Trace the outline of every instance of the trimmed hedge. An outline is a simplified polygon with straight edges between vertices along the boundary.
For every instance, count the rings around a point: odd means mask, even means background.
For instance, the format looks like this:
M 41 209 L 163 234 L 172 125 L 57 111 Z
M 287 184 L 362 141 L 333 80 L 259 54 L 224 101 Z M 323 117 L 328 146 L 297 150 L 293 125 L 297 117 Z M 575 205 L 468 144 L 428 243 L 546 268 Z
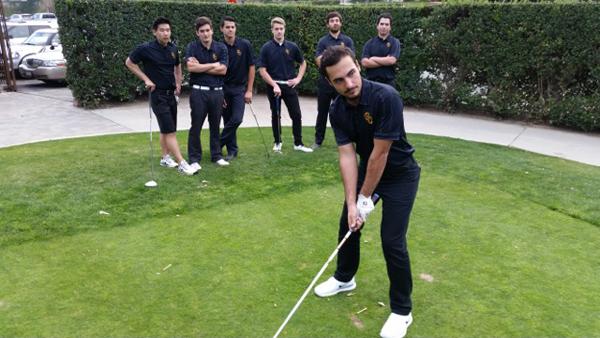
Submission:
M 309 65 L 307 73 L 298 90 L 305 94 L 315 94 L 318 72 L 314 63 L 315 44 L 326 31 L 323 18 L 329 10 L 339 10 L 344 18 L 343 31 L 354 39 L 359 56 L 365 42 L 376 34 L 375 21 L 378 14 L 385 11 L 391 12 L 394 18 L 392 34 L 401 40 L 403 49 L 397 68 L 397 86 L 407 104 L 434 105 L 448 111 L 465 110 L 482 111 L 497 117 L 548 123 L 588 131 L 600 131 L 600 27 L 600 4 L 497 4 L 445 5 L 432 7 L 410 8 L 393 5 L 355 5 L 351 6 L 239 5 L 180 2 L 105 0 L 56 0 L 64 52 L 69 64 L 67 79 L 75 97 L 83 106 L 94 107 L 108 100 L 129 101 L 141 92 L 140 82 L 124 67 L 124 60 L 135 46 L 152 38 L 150 26 L 154 18 L 160 15 L 168 16 L 173 23 L 173 35 L 182 53 L 187 43 L 195 39 L 193 23 L 197 16 L 206 15 L 214 20 L 215 38 L 221 38 L 217 23 L 223 15 L 233 15 L 239 21 L 238 34 L 250 40 L 257 54 L 262 44 L 271 38 L 269 22 L 272 16 L 282 16 L 287 20 L 286 38 L 297 43 L 304 52 Z M 264 89 L 264 82 L 257 80 L 258 89 Z

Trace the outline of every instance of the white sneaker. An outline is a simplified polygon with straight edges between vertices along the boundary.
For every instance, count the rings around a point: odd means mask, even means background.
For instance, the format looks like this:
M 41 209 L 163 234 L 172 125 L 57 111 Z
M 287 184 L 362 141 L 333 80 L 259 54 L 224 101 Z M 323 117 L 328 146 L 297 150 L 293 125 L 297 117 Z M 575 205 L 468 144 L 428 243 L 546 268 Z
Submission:
M 407 332 L 408 326 L 410 326 L 413 320 L 411 312 L 407 315 L 400 315 L 393 313 L 391 313 L 380 332 L 380 336 L 383 338 L 401 338 L 405 336 Z
M 223 166 L 228 166 L 230 163 L 223 159 L 220 159 L 214 163 L 218 164 L 216 165 Z
M 335 295 L 341 292 L 345 292 L 350 291 L 355 289 L 356 287 L 355 279 L 353 278 L 348 282 L 341 282 L 334 278 L 335 277 L 330 277 L 328 280 L 322 283 L 315 287 L 314 292 L 317 296 L 322 297 L 327 297 Z
M 202 169 L 201 168 L 201 167 L 198 162 L 194 162 L 190 164 L 190 167 L 196 172 Z
M 172 159 L 170 155 L 169 156 L 168 154 L 163 157 L 162 157 L 160 161 L 160 165 L 164 167 L 173 168 L 178 167 L 178 164 Z
M 179 172 L 185 175 L 189 175 L 189 176 L 193 175 L 198 171 L 196 170 L 184 160 L 182 160 L 178 166 L 178 172 Z
M 273 147 L 273 151 L 279 153 L 281 153 L 282 147 L 282 142 L 278 143 L 275 143 Z
M 310 148 L 303 145 L 295 145 L 294 147 L 294 151 L 295 150 L 301 151 L 307 153 L 312 153 L 313 151 L 314 150 Z

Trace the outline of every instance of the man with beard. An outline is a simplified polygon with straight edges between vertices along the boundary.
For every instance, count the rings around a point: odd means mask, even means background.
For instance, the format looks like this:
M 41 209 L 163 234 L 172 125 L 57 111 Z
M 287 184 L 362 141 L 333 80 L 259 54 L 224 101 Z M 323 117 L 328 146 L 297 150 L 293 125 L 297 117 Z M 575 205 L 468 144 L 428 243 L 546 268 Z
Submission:
M 378 35 L 368 40 L 363 49 L 361 64 L 366 70 L 366 76 L 368 80 L 384 83 L 389 85 L 395 88 L 395 71 L 394 67 L 400 56 L 400 52 L 401 48 L 399 40 L 391 35 L 392 18 L 390 13 L 384 13 L 378 16 L 376 24 Z

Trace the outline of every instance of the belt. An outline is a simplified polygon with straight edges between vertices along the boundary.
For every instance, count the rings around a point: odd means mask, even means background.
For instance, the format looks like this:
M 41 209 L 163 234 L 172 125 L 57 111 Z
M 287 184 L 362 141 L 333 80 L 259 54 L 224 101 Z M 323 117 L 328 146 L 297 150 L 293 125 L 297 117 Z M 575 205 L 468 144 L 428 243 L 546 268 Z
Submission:
M 175 90 L 173 89 L 163 89 L 155 88 L 155 90 L 154 91 L 162 93 L 165 93 L 167 95 L 173 95 L 175 94 Z
M 222 86 L 216 87 L 205 86 L 197 85 L 193 85 L 192 88 L 197 90 L 210 91 L 210 90 L 219 91 L 223 89 L 223 87 Z
M 280 84 L 288 85 L 288 81 L 286 80 L 274 80 L 275 83 Z

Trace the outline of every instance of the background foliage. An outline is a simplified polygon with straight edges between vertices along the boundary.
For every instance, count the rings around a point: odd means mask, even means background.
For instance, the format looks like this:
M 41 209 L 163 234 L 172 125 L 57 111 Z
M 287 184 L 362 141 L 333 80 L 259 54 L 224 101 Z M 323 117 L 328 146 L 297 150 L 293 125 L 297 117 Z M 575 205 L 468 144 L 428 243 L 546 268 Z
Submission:
M 326 33 L 323 19 L 326 12 L 336 9 L 344 16 L 344 32 L 354 39 L 359 56 L 365 42 L 376 34 L 374 22 L 377 15 L 384 11 L 391 12 L 394 18 L 392 34 L 401 40 L 403 48 L 397 71 L 397 87 L 407 104 L 433 105 L 450 112 L 460 110 L 483 112 L 499 118 L 507 118 L 546 123 L 589 131 L 600 131 L 600 33 L 600 5 L 589 3 L 454 4 L 431 7 L 406 7 L 396 4 L 376 4 L 347 6 L 331 5 L 298 5 L 252 4 L 239 5 L 179 2 L 104 0 L 58 0 L 56 5 L 61 27 L 61 37 L 69 66 L 68 80 L 75 97 L 84 106 L 96 106 L 107 100 L 132 100 L 140 89 L 138 80 L 122 66 L 129 52 L 137 45 L 152 38 L 149 27 L 156 16 L 163 15 L 172 19 L 175 37 L 182 52 L 187 44 L 194 39 L 193 21 L 198 15 L 206 15 L 217 21 L 224 15 L 233 15 L 239 22 L 238 34 L 250 40 L 256 52 L 271 37 L 269 21 L 272 16 L 283 16 L 288 23 L 286 37 L 300 46 L 309 64 L 308 71 L 299 89 L 303 94 L 315 94 L 318 73 L 313 59 L 317 40 Z M 215 37 L 219 39 L 218 22 L 215 23 Z M 260 91 L 265 86 L 259 79 L 257 84 Z

